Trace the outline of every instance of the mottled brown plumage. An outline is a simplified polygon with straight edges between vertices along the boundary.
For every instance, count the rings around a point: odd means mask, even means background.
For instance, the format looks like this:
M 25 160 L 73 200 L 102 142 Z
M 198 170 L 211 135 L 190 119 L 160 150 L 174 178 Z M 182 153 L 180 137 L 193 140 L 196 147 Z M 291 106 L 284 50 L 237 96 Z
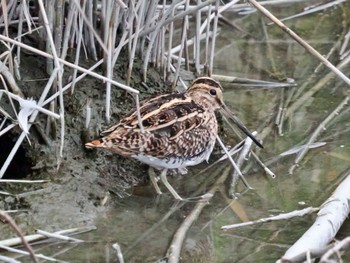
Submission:
M 227 108 L 223 101 L 222 88 L 219 83 L 212 79 L 207 77 L 203 77 L 195 80 L 185 93 L 177 94 L 169 94 L 156 97 L 143 103 L 140 108 L 140 112 L 144 133 L 140 129 L 136 112 L 135 112 L 121 120 L 118 124 L 101 133 L 102 138 L 93 141 L 86 144 L 86 148 L 105 148 L 122 156 L 134 158 L 151 166 L 157 169 L 165 169 L 165 173 L 162 173 L 162 180 L 168 188 L 177 199 L 181 199 L 166 180 L 166 169 L 173 169 L 177 168 L 182 169 L 188 166 L 196 165 L 204 160 L 208 160 L 215 144 L 217 132 L 217 121 L 215 115 L 215 111 L 221 109 L 228 116 L 235 121 L 238 126 L 260 146 L 260 144 L 245 127 Z M 158 186 L 155 186 L 159 194 L 160 192 Z M 155 184 L 155 179 L 151 177 L 153 183 Z

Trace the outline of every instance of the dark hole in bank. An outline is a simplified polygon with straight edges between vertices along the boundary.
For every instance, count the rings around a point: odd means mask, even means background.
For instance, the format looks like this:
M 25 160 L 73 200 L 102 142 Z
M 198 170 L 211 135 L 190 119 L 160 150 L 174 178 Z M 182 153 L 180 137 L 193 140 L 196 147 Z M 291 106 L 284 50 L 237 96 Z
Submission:
M 17 151 L 15 155 L 7 169 L 2 179 L 20 179 L 26 177 L 30 173 L 31 161 L 26 157 L 26 153 L 24 147 L 20 146 Z M 0 137 L 0 168 L 2 167 L 14 146 L 16 142 L 16 140 L 13 135 L 8 132 Z

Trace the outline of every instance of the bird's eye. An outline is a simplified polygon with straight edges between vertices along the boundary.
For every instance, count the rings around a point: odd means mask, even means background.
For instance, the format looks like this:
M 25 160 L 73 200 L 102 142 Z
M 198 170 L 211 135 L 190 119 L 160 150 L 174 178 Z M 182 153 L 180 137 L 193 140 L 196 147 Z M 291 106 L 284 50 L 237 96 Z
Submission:
M 209 91 L 212 96 L 216 96 L 217 93 L 215 89 L 212 89 Z

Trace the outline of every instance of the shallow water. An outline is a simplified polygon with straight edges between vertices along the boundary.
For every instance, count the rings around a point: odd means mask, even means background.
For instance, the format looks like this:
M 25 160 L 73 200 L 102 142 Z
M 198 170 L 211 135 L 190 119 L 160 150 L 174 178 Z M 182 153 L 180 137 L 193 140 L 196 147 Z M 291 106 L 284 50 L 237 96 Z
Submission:
M 315 75 L 314 69 L 319 65 L 319 61 L 310 55 L 298 44 L 283 32 L 272 25 L 265 28 L 266 19 L 255 13 L 243 17 L 233 13 L 227 15 L 231 22 L 243 29 L 246 33 L 224 26 L 218 38 L 214 70 L 215 74 L 270 81 L 284 81 L 287 77 L 295 80 L 298 87 L 266 89 L 227 86 L 222 83 L 225 88 L 225 102 L 251 130 L 257 130 L 263 138 L 264 149 L 256 151 L 260 157 L 277 176 L 274 180 L 264 173 L 251 157 L 247 162 L 250 168 L 243 168 L 244 173 L 253 190 L 246 191 L 241 181 L 238 190 L 242 193 L 237 200 L 228 199 L 224 185 L 218 191 L 191 228 L 184 245 L 182 256 L 183 262 L 273 262 L 280 258 L 292 243 L 298 239 L 313 222 L 314 215 L 282 221 L 255 225 L 224 232 L 220 228 L 224 225 L 262 218 L 311 206 L 316 207 L 325 201 L 342 179 L 342 174 L 349 170 L 350 148 L 348 132 L 348 107 L 345 107 L 338 117 L 332 121 L 320 135 L 316 141 L 327 142 L 325 146 L 310 150 L 291 175 L 289 171 L 295 160 L 295 155 L 279 157 L 280 153 L 306 142 L 316 128 L 338 105 L 344 98 L 348 91 L 344 82 L 334 79 L 326 83 L 319 92 L 306 100 L 284 121 L 283 136 L 279 135 L 275 122 L 280 103 L 286 103 L 289 95 L 299 91 L 307 82 L 306 89 L 314 86 L 330 71 L 322 66 Z M 116 253 L 112 248 L 113 243 L 119 243 L 126 262 L 155 262 L 164 256 L 175 231 L 196 204 L 195 200 L 176 204 L 169 193 L 156 197 L 151 186 L 135 187 L 134 195 L 121 199 L 112 195 L 117 200 L 107 213 L 95 220 L 96 230 L 76 237 L 90 242 L 76 245 L 64 243 L 38 246 L 36 251 L 50 256 L 62 252 L 57 258 L 73 262 L 117 262 Z M 338 43 L 338 49 L 331 55 L 330 60 L 337 64 L 339 46 L 350 25 L 350 4 L 346 3 L 338 7 L 285 22 L 321 53 L 325 55 Z M 214 166 L 204 173 L 199 173 L 209 165 L 203 164 L 190 170 L 186 176 L 168 177 L 171 183 L 181 196 L 186 197 L 204 195 L 218 176 L 230 169 L 230 164 L 225 161 Z M 269 8 L 277 17 L 284 17 L 301 11 L 308 4 L 302 3 L 287 5 Z M 223 138 L 228 146 L 237 142 L 237 137 L 225 123 L 225 130 L 228 137 Z M 344 226 L 339 234 L 342 238 L 350 235 L 349 227 Z M 220 149 L 217 147 L 211 162 L 220 156 Z M 349 66 L 342 71 L 349 72 Z

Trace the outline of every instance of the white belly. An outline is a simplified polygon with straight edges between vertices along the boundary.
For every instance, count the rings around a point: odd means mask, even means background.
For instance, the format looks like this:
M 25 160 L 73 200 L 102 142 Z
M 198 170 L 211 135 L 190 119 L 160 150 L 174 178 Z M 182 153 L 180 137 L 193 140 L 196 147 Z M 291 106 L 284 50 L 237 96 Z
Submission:
M 150 156 L 142 155 L 133 156 L 133 158 L 137 159 L 139 161 L 149 165 L 150 166 L 160 170 L 163 169 L 178 169 L 185 168 L 188 166 L 193 166 L 198 164 L 204 161 L 204 160 L 208 161 L 215 144 L 215 141 L 214 141 L 210 143 L 205 151 L 198 155 L 194 156 L 190 158 L 172 157 L 164 158 L 159 158 Z

